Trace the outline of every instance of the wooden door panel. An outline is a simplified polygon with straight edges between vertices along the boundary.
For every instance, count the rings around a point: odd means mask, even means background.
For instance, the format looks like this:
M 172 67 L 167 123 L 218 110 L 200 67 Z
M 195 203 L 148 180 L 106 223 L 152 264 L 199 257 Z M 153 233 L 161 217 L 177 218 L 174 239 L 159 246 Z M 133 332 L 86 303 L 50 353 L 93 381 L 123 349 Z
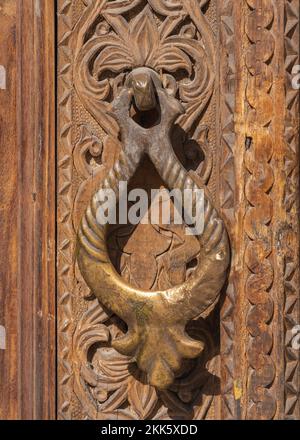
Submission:
M 206 14 L 196 5 L 188 10 L 186 20 L 180 20 L 181 3 L 175 10 L 174 22 L 169 24 L 173 38 L 180 35 L 183 50 L 167 56 L 168 46 L 159 48 L 159 28 L 166 27 L 168 11 L 163 4 L 153 8 L 144 2 L 113 3 L 112 12 L 122 16 L 131 33 L 127 38 L 121 34 L 120 21 L 114 16 L 114 30 L 108 19 L 100 21 L 101 2 L 97 2 L 99 11 L 95 13 L 96 3 L 87 7 L 76 1 L 65 5 L 59 16 L 59 68 L 62 73 L 59 84 L 59 125 L 58 171 L 59 175 L 58 201 L 59 249 L 58 259 L 59 305 L 59 320 L 64 328 L 58 330 L 59 352 L 64 354 L 59 365 L 59 408 L 61 417 L 72 418 L 76 407 L 80 418 L 202 418 L 209 414 L 211 418 L 218 413 L 220 405 L 219 356 L 219 324 L 219 310 L 205 321 L 201 319 L 189 325 L 192 333 L 205 339 L 207 347 L 204 356 L 186 364 L 171 390 L 160 392 L 148 384 L 145 374 L 138 370 L 131 358 L 120 355 L 111 346 L 111 340 L 124 331 L 124 326 L 116 316 L 107 315 L 86 286 L 74 261 L 76 234 L 80 220 L 92 194 L 117 157 L 120 146 L 116 139 L 116 128 L 114 120 L 107 116 L 111 96 L 117 88 L 127 63 L 131 69 L 144 63 L 153 68 L 174 72 L 173 87 L 181 85 L 175 78 L 186 77 L 191 86 L 180 90 L 187 112 L 174 134 L 173 144 L 178 156 L 187 169 L 194 170 L 203 179 L 210 189 L 216 204 L 220 203 L 217 191 L 218 181 L 220 130 L 218 118 L 220 93 L 213 85 L 220 82 L 220 66 L 217 57 L 220 45 L 217 24 L 219 20 L 217 2 L 206 5 Z M 193 252 L 195 238 L 185 236 L 183 228 L 165 230 L 148 225 L 139 225 L 136 229 L 129 226 L 113 228 L 109 239 L 110 255 L 116 268 L 131 285 L 144 289 L 165 289 L 184 280 L 186 276 L 185 257 L 189 251 Z M 110 79 L 110 92 L 105 93 L 99 107 L 83 81 L 80 61 L 84 54 L 83 44 L 93 36 L 106 35 L 108 43 L 115 34 L 119 37 L 115 58 L 104 60 L 111 49 L 110 44 L 104 45 L 102 70 Z M 159 188 L 163 183 L 151 162 L 145 158 L 131 182 L 131 186 L 148 190 Z M 132 52 L 130 62 L 124 46 L 141 47 L 141 54 Z M 201 25 L 205 26 L 204 47 L 200 46 L 198 34 Z M 194 11 L 200 14 L 198 20 L 192 21 L 190 14 Z M 172 31 L 176 24 L 180 25 L 180 30 Z M 208 76 L 206 83 L 202 84 L 202 78 Z M 66 321 L 76 316 L 67 326 Z M 196 48 L 189 44 L 190 37 Z M 69 25 L 75 13 L 76 19 Z M 67 395 L 72 399 L 68 404 Z M 206 361 L 210 365 L 205 369 Z
M 297 112 L 299 104 L 299 93 L 292 85 L 293 73 L 298 61 L 299 14 L 297 1 L 269 2 L 260 7 L 258 2 L 242 1 L 178 1 L 171 5 L 165 1 L 101 2 L 73 1 L 59 2 L 58 11 L 58 306 L 58 413 L 60 418 L 123 419 L 167 419 L 296 418 L 300 416 L 297 395 L 299 387 L 299 364 L 296 351 L 292 346 L 292 330 L 299 320 L 298 185 Z M 184 363 L 173 385 L 162 392 L 150 385 L 145 374 L 138 369 L 133 358 L 120 355 L 112 346 L 112 341 L 127 330 L 123 322 L 100 304 L 84 282 L 76 263 L 76 235 L 80 220 L 92 194 L 114 163 L 123 145 L 117 139 L 118 127 L 107 111 L 129 71 L 144 64 L 155 70 L 178 91 L 175 95 L 184 104 L 186 111 L 173 132 L 173 146 L 183 166 L 201 178 L 226 224 L 232 249 L 230 271 L 218 305 L 210 314 L 190 323 L 188 332 L 205 341 L 205 353 L 197 359 Z M 110 231 L 108 244 L 112 262 L 126 282 L 143 289 L 167 288 L 186 279 L 187 250 L 192 251 L 194 244 L 178 230 L 164 230 L 140 224 L 137 228 L 117 226 Z M 149 160 L 144 159 L 130 185 L 150 190 L 164 184 Z M 166 42 L 168 38 L 178 47 L 173 52 Z M 206 84 L 200 81 L 206 75 Z
M 0 54 L 0 164 L 0 219 L 3 241 L 0 253 L 0 327 L 6 334 L 0 345 L 0 418 L 39 419 L 197 420 L 204 419 L 299 419 L 299 355 L 297 330 L 300 323 L 299 290 L 299 0 L 268 1 L 249 0 L 67 0 L 40 2 L 32 0 L 0 0 L 1 45 L 5 48 Z M 128 85 L 128 77 L 140 67 L 146 67 L 149 89 L 182 105 L 186 111 L 172 125 L 171 143 L 176 155 L 170 170 L 171 180 L 161 178 L 169 162 L 152 164 L 153 156 L 145 156 L 131 175 L 129 189 L 140 188 L 146 190 L 168 188 L 180 175 L 205 189 L 214 214 L 229 234 L 230 264 L 222 290 L 212 289 L 213 278 L 199 293 L 199 303 L 209 290 L 218 298 L 207 311 L 188 320 L 186 331 L 192 341 L 204 345 L 202 354 L 189 353 L 190 359 L 180 359 L 181 366 L 167 388 L 153 386 L 149 367 L 141 372 L 141 359 L 115 350 L 116 339 L 130 331 L 132 320 L 122 320 L 113 303 L 99 301 L 107 279 L 100 280 L 93 292 L 88 286 L 86 274 L 78 265 L 78 231 L 92 196 L 100 186 L 127 149 L 122 127 L 114 117 L 116 99 Z M 177 286 L 184 286 L 205 264 L 197 238 L 186 235 L 184 225 L 164 224 L 111 225 L 106 236 L 110 271 L 135 292 L 173 292 Z M 143 307 L 134 307 L 134 318 L 144 325 L 138 339 L 155 358 L 170 331 L 168 324 L 155 351 L 146 341 L 159 314 L 152 303 L 154 311 L 147 327 Z M 140 113 L 136 96 L 130 115 L 137 125 L 150 129 L 162 123 L 155 112 Z M 165 319 L 155 323 L 160 333 L 172 314 L 166 306 Z M 143 136 L 140 148 L 153 148 L 154 138 Z M 178 340 L 170 338 L 169 351 L 178 355 Z M 169 139 L 167 135 L 158 145 L 166 147 Z M 184 317 L 188 302 L 183 301 L 181 310 Z M 174 315 L 182 327 L 185 318 Z M 110 174 L 111 183 L 119 172 Z

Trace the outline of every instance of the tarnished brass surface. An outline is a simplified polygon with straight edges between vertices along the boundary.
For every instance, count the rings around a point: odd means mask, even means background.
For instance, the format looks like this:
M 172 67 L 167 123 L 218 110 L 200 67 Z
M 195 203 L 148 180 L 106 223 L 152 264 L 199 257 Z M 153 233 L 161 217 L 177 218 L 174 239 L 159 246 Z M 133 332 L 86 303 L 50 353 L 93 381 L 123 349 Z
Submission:
M 150 72 L 144 68 L 139 69 L 135 69 L 134 74 L 130 74 L 126 82 L 126 86 L 132 89 L 135 103 L 138 110 L 142 111 L 146 111 L 155 108 L 157 102 L 155 94 L 154 85 Z
M 83 217 L 78 233 L 77 257 L 80 270 L 87 284 L 103 305 L 123 319 L 128 324 L 128 331 L 126 335 L 114 341 L 113 345 L 120 353 L 133 356 L 140 368 L 148 374 L 149 382 L 160 389 L 167 389 L 174 379 L 174 374 L 179 370 L 183 358 L 195 358 L 203 351 L 203 342 L 191 339 L 185 332 L 186 324 L 192 319 L 199 316 L 216 303 L 225 278 L 229 260 L 229 245 L 226 229 L 216 210 L 205 192 L 205 224 L 203 234 L 198 237 L 201 249 L 198 258 L 198 264 L 192 276 L 182 284 L 164 291 L 144 291 L 128 285 L 115 270 L 109 258 L 106 242 L 106 228 L 96 222 L 96 214 L 99 202 L 95 193 Z M 170 189 L 175 188 L 182 190 L 189 188 L 195 190 L 200 188 L 191 174 L 184 169 L 173 152 L 170 136 L 174 121 L 183 111 L 181 104 L 163 89 L 158 75 L 150 69 L 141 68 L 133 71 L 127 82 L 113 104 L 113 113 L 120 127 L 123 150 L 99 189 L 113 189 L 118 197 L 118 181 L 127 181 L 132 178 L 145 152 L 149 156 L 163 180 Z M 138 110 L 152 109 L 155 103 L 160 109 L 160 122 L 148 129 L 139 126 L 131 117 L 129 112 L 134 97 Z

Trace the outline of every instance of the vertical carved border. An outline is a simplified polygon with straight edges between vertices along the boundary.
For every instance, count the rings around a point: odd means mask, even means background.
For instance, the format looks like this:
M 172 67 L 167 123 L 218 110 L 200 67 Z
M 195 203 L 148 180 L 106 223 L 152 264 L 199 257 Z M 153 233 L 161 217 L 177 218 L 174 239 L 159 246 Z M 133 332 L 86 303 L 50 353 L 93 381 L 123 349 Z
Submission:
M 299 322 L 299 103 L 299 91 L 293 88 L 292 79 L 297 72 L 295 66 L 299 64 L 299 0 L 287 0 L 283 2 L 262 2 L 258 0 L 234 1 L 232 14 L 223 13 L 231 2 L 224 2 L 221 14 L 221 141 L 220 193 L 222 213 L 227 223 L 233 248 L 232 265 L 226 296 L 221 311 L 221 379 L 222 389 L 221 418 L 261 419 L 282 418 L 299 419 L 299 352 L 292 347 L 293 329 Z M 234 129 L 230 134 L 231 110 L 223 83 L 230 61 L 230 51 L 226 50 L 234 37 L 235 94 Z M 224 85 L 230 87 L 230 78 Z M 230 39 L 232 27 L 235 31 Z
M 231 240 L 234 239 L 233 234 L 233 229 L 235 221 L 234 215 L 235 203 L 235 164 L 234 159 L 236 138 L 234 125 L 236 65 L 235 56 L 234 2 L 233 0 L 226 0 L 220 3 L 219 17 L 220 21 L 220 96 L 221 141 L 219 178 L 220 180 L 220 206 Z M 233 393 L 234 385 L 234 317 L 235 300 L 236 292 L 233 274 L 231 272 L 229 279 L 225 297 L 221 309 L 220 323 L 221 327 L 221 382 L 222 386 L 221 403 L 221 419 L 235 419 L 235 405 Z
M 246 174 L 245 190 L 246 210 L 244 220 L 244 230 L 246 247 L 244 261 L 244 271 L 248 271 L 246 275 L 245 290 L 247 305 L 246 328 L 246 357 L 247 389 L 245 415 L 246 419 L 273 419 L 277 413 L 276 394 L 277 389 L 275 360 L 278 341 L 275 336 L 274 327 L 279 324 L 278 317 L 277 296 L 279 287 L 276 254 L 273 238 L 277 230 L 276 200 L 277 191 L 282 188 L 275 159 L 280 149 L 275 143 L 277 128 L 275 121 L 277 89 L 277 74 L 276 67 L 278 39 L 276 37 L 278 12 L 272 1 L 266 3 L 259 0 L 246 0 L 245 26 L 248 43 L 245 59 L 247 74 L 246 98 L 247 112 L 244 165 Z
M 293 87 L 292 81 L 296 71 L 294 67 L 300 64 L 299 51 L 299 0 L 285 0 L 284 5 L 284 15 L 285 87 L 285 107 L 284 136 L 285 146 L 284 173 L 286 181 L 284 197 L 284 207 L 286 211 L 286 219 L 289 233 L 284 236 L 287 248 L 284 257 L 284 307 L 283 311 L 284 327 L 285 359 L 284 370 L 284 419 L 300 419 L 300 404 L 299 400 L 300 382 L 299 350 L 295 350 L 292 345 L 293 337 L 292 328 L 300 324 L 299 303 L 299 286 L 300 282 L 299 269 L 299 90 Z
M 58 86 L 58 148 L 57 154 L 58 168 L 58 195 L 57 218 L 58 227 L 57 244 L 58 282 L 57 302 L 58 324 L 58 410 L 58 419 L 72 419 L 71 402 L 73 395 L 72 346 L 73 323 L 72 308 L 72 295 L 74 274 L 73 272 L 74 235 L 72 221 L 72 206 L 73 202 L 72 191 L 72 140 L 71 136 L 72 124 L 72 91 L 73 87 L 72 70 L 72 49 L 71 44 L 73 5 L 71 0 L 59 0 L 57 5 L 58 11 Z

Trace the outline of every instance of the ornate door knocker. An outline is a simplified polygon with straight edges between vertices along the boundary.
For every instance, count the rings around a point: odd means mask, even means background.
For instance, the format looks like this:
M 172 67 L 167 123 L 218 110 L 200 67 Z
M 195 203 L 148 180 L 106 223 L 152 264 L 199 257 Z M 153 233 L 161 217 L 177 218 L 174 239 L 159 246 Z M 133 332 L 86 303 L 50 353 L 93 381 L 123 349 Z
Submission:
M 187 172 L 177 158 L 172 148 L 170 136 L 175 121 L 184 110 L 179 101 L 164 88 L 159 75 L 152 69 L 144 67 L 133 69 L 127 78 L 121 91 L 112 104 L 112 115 L 119 125 L 122 151 L 99 189 L 113 189 L 118 199 L 118 181 L 129 181 L 134 174 L 144 154 L 148 155 L 166 185 L 171 189 L 190 189 L 194 192 L 202 187 L 205 193 L 204 208 L 204 232 L 198 238 L 200 245 L 200 252 L 197 258 L 198 263 L 193 275 L 182 284 L 163 291 L 145 291 L 131 286 L 125 282 L 115 269 L 110 260 L 106 243 L 107 226 L 97 223 L 97 211 L 100 203 L 96 192 L 92 198 L 82 219 L 78 232 L 77 258 L 80 270 L 86 283 L 102 304 L 125 321 L 128 326 L 128 333 L 112 342 L 114 347 L 120 353 L 134 357 L 140 369 L 147 373 L 150 384 L 163 390 L 169 387 L 181 365 L 182 359 L 198 357 L 203 349 L 203 343 L 190 338 L 185 331 L 186 324 L 194 318 L 199 316 L 217 303 L 221 289 L 224 283 L 229 262 L 229 245 L 226 229 L 204 186 L 198 183 L 193 175 Z M 147 129 L 133 120 L 129 111 L 133 100 L 138 112 L 148 111 L 157 107 L 160 114 L 159 120 Z

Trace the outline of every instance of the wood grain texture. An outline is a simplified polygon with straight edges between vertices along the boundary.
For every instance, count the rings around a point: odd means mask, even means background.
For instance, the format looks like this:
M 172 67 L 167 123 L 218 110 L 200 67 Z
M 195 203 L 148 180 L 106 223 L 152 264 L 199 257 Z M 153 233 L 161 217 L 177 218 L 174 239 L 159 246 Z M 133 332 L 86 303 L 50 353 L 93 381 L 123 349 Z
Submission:
M 8 82 L 9 86 L 7 97 L 1 90 L 1 99 L 10 99 L 6 106 L 1 106 L 2 116 L 1 121 L 2 134 L 1 148 L 8 161 L 1 161 L 1 176 L 6 196 L 1 214 L 4 222 L 4 236 L 7 240 L 6 253 L 1 260 L 1 272 L 6 273 L 4 288 L 1 293 L 5 305 L 3 318 L 8 329 L 8 351 L 4 353 L 5 359 L 1 360 L 1 372 L 6 371 L 4 391 L 0 398 L 0 406 L 4 418 L 31 419 L 46 419 L 55 417 L 55 173 L 54 54 L 54 2 L 45 2 L 25 0 L 16 2 L 14 10 L 11 1 L 1 1 L 2 11 L 13 12 L 10 18 L 12 30 L 7 29 L 6 38 L 9 38 L 7 63 L 9 68 Z M 8 26 L 10 22 L 2 14 L 1 19 Z
M 17 86 L 16 71 L 16 2 L 0 1 L 0 24 L 1 28 L 0 39 L 0 63 L 6 70 L 6 90 L 0 90 L 0 152 L 1 156 L 0 169 L 0 219 L 1 235 L 0 258 L 0 325 L 5 326 L 7 335 L 6 350 L 0 350 L 0 373 L 1 381 L 0 404 L 0 419 L 12 419 L 18 415 L 18 386 L 19 382 L 18 353 L 18 328 L 20 317 L 18 310 L 18 281 L 15 275 L 18 270 L 18 213 L 16 207 L 16 202 L 18 195 L 17 174 L 18 152 L 16 130 L 16 90 Z

